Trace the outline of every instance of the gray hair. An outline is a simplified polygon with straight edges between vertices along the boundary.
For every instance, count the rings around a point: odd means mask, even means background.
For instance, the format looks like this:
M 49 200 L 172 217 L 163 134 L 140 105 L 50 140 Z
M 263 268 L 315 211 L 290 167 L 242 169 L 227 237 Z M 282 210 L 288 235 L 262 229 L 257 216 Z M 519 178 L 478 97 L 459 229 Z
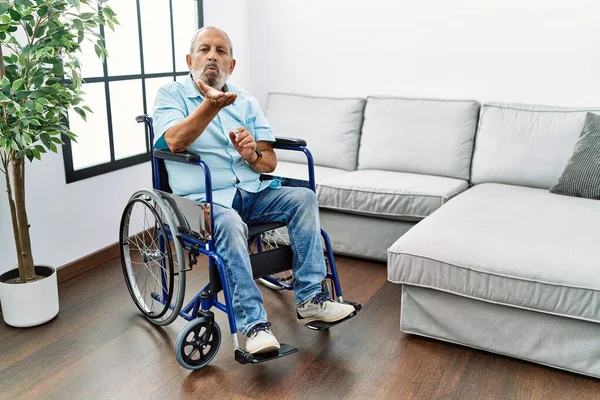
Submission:
M 190 54 L 193 54 L 195 51 L 195 43 L 199 34 L 206 30 L 211 29 L 217 30 L 218 31 L 222 33 L 227 39 L 229 47 L 230 53 L 230 57 L 233 57 L 233 47 L 232 42 L 229 36 L 221 29 L 215 26 L 207 26 L 201 28 L 195 32 L 191 41 L 190 48 Z

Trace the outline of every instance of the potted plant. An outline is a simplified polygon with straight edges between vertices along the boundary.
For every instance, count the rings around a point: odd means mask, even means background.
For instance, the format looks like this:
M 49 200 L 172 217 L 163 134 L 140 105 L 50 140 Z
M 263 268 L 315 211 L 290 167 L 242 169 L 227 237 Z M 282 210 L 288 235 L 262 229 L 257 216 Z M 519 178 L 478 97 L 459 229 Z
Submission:
M 17 257 L 17 268 L 0 275 L 0 299 L 3 317 L 8 325 L 19 327 L 35 326 L 47 322 L 56 316 L 59 310 L 56 271 L 55 267 L 34 263 L 26 206 L 25 187 L 25 164 L 40 159 L 44 152 L 57 152 L 63 136 L 75 141 L 76 134 L 69 130 L 67 119 L 71 107 L 84 119 L 91 110 L 83 104 L 81 70 L 77 55 L 84 40 L 92 40 L 96 53 L 102 60 L 107 54 L 98 29 L 100 24 L 113 28 L 118 23 L 112 9 L 105 5 L 106 0 L 0 0 L 0 167 L 5 179 Z

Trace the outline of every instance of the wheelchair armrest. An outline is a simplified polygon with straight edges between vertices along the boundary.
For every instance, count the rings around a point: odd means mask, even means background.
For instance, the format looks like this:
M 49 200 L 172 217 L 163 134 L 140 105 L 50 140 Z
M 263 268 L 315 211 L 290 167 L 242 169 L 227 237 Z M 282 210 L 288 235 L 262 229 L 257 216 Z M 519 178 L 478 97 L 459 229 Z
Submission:
M 161 150 L 155 149 L 153 152 L 154 156 L 161 159 L 180 162 L 187 163 L 197 163 L 201 159 L 199 154 L 187 151 L 178 153 L 174 153 L 169 150 Z
M 297 138 L 277 137 L 275 138 L 276 142 L 272 144 L 273 148 L 288 147 L 305 147 L 307 144 L 305 140 Z

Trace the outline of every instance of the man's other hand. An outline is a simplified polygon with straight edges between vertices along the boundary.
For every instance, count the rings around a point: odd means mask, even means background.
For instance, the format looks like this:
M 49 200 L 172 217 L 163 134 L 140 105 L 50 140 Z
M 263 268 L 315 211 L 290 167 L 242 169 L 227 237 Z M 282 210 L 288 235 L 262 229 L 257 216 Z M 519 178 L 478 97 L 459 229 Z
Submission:
M 229 136 L 232 142 L 236 149 L 243 159 L 251 163 L 255 161 L 257 157 L 255 153 L 257 146 L 257 144 L 252 134 L 243 127 L 239 127 L 236 131 L 229 132 Z
M 216 108 L 223 108 L 231 104 L 233 104 L 237 97 L 237 94 L 233 93 L 225 93 L 209 86 L 204 83 L 201 79 L 197 79 L 196 83 L 201 93 L 209 103 L 212 106 Z

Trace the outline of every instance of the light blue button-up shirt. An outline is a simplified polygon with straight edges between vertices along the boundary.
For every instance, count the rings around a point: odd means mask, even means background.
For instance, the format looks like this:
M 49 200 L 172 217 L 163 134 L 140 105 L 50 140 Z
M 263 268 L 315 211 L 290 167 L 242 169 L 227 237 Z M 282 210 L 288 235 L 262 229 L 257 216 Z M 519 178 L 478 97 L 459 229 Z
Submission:
M 265 141 L 274 142 L 274 136 L 257 100 L 246 91 L 228 83 L 225 90 L 238 94 L 235 103 L 222 109 L 202 133 L 187 150 L 200 154 L 201 158 L 208 166 L 211 172 L 213 195 L 213 202 L 230 208 L 238 187 L 249 192 L 258 192 L 270 186 L 279 187 L 279 181 L 275 180 L 259 181 L 260 173 L 255 172 L 250 166 L 246 164 L 229 139 L 229 132 L 243 126 L 252 134 L 256 141 Z M 155 137 L 154 143 L 156 149 L 166 149 L 167 146 L 163 136 L 165 131 L 191 114 L 204 100 L 190 74 L 181 82 L 172 82 L 160 88 L 157 94 L 153 112 Z M 198 201 L 205 201 L 205 181 L 202 167 L 171 161 L 164 161 L 169 177 L 169 183 L 175 195 Z

